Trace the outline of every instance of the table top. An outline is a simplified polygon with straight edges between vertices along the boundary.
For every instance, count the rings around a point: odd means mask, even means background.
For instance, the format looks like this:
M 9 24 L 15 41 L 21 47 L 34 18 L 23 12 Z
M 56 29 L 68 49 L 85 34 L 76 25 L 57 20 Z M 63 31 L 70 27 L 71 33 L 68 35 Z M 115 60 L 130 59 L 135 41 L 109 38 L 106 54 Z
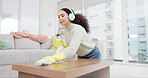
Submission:
M 112 63 L 113 65 L 113 60 L 107 60 L 91 59 L 79 59 L 75 60 L 69 59 L 70 60 L 65 60 L 65 62 L 64 63 L 56 64 L 49 65 L 45 66 L 36 66 L 35 67 L 34 62 L 30 63 L 23 63 L 13 64 L 12 67 L 13 70 L 18 70 L 16 71 L 22 72 L 38 75 L 48 77 L 56 77 L 58 73 L 58 76 L 71 76 L 75 77 L 83 75 L 97 70 L 110 66 Z

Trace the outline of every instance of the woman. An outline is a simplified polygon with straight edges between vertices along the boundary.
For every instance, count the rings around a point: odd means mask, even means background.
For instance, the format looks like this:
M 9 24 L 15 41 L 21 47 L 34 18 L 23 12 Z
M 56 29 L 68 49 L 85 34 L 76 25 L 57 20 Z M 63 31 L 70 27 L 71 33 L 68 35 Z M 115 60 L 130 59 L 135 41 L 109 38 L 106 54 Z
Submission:
M 88 35 L 89 31 L 89 25 L 87 20 L 83 15 L 79 14 L 74 14 L 74 11 L 72 9 L 68 8 L 62 8 L 61 10 L 60 8 L 58 15 L 59 21 L 61 25 L 66 27 L 65 34 L 64 33 L 65 37 L 65 40 L 68 46 L 68 47 L 65 48 L 65 49 L 58 53 L 52 56 L 49 56 L 45 57 L 42 59 L 36 62 L 35 65 L 39 66 L 44 65 L 52 64 L 56 62 L 59 62 L 65 59 L 66 58 L 72 58 L 76 55 L 78 55 L 78 58 L 93 59 L 101 59 L 101 55 L 99 50 L 98 47 L 96 47 L 94 43 L 90 42 L 92 41 L 90 40 Z
M 100 59 L 101 57 L 100 51 L 99 51 L 98 47 L 95 46 L 94 43 L 93 44 L 89 38 L 88 33 L 90 32 L 89 29 L 89 25 L 87 19 L 81 14 L 75 14 L 73 10 L 69 8 L 62 8 L 61 10 L 60 8 L 58 15 L 59 21 L 61 25 L 66 27 L 65 34 L 64 33 L 66 42 L 69 46 L 63 50 L 64 54 L 68 57 L 70 57 L 75 54 L 79 55 L 78 56 L 78 58 L 94 59 Z

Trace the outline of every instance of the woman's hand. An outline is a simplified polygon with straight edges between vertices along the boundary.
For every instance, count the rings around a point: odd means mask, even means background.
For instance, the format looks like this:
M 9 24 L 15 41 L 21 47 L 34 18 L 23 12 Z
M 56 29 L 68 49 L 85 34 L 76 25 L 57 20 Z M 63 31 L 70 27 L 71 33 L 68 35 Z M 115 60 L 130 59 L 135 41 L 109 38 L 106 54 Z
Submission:
M 60 52 L 52 56 L 50 56 L 44 57 L 44 58 L 37 61 L 35 63 L 36 66 L 40 66 L 52 64 L 64 62 L 63 60 L 66 58 L 64 53 L 62 52 Z

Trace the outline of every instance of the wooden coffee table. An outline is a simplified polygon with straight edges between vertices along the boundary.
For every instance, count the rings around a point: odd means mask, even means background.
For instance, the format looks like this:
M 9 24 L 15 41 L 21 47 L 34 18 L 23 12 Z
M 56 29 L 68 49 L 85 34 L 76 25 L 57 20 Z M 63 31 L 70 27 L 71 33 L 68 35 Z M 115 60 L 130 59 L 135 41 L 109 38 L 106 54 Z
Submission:
M 65 60 L 65 62 L 64 63 L 56 64 L 45 66 L 35 66 L 34 63 L 24 63 L 14 64 L 12 65 L 12 69 L 18 71 L 19 73 L 18 78 L 77 78 L 75 77 L 80 78 L 110 78 L 110 65 L 114 64 L 113 63 L 113 60 L 106 60 L 90 59 L 78 59 L 76 60 Z

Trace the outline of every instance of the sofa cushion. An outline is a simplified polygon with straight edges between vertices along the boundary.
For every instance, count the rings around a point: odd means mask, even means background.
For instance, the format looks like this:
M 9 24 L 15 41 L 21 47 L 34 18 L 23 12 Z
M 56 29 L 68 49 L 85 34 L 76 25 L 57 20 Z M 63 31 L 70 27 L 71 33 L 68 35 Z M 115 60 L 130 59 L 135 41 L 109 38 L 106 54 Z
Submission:
M 32 49 L 28 50 L 30 56 L 29 59 L 30 57 L 30 62 L 33 62 L 41 59 L 47 56 L 49 56 L 54 55 L 56 50 L 52 50 L 40 49 Z
M 52 41 L 51 43 L 51 38 L 49 38 L 46 42 L 42 43 L 41 44 L 41 49 L 50 49 L 51 45 Z
M 29 60 L 29 52 L 26 50 L 0 50 L 0 65 L 13 64 L 21 62 L 28 62 Z
M 9 34 L 1 34 L 3 40 L 7 40 L 11 42 L 13 47 L 15 48 L 14 43 L 14 39 L 13 35 Z
M 4 40 L 0 39 L 0 50 L 3 50 L 14 49 L 14 47 L 13 43 L 7 40 Z
M 27 38 L 21 38 L 19 39 L 15 38 L 15 45 L 16 49 L 40 49 L 40 43 L 29 39 Z

